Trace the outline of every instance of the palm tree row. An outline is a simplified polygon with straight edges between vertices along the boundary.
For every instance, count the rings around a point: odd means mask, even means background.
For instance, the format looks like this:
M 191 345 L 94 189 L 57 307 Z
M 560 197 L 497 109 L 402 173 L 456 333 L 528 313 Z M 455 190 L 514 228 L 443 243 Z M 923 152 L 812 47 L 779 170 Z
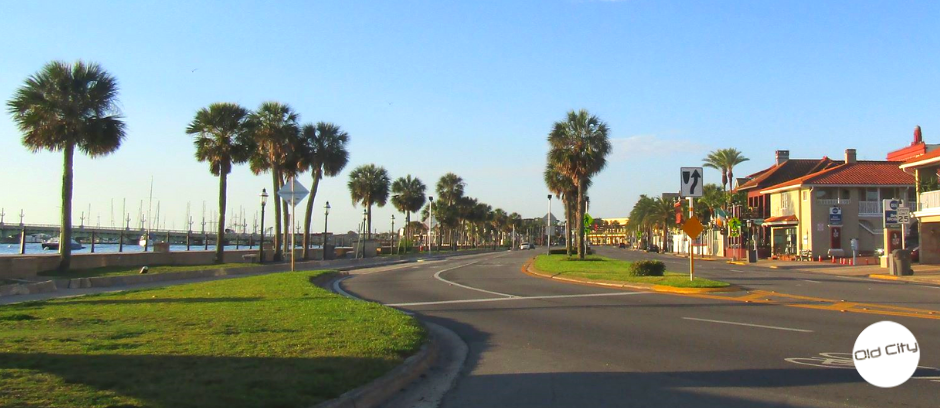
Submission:
M 370 163 L 354 169 L 350 174 L 348 185 L 354 206 L 362 204 L 366 211 L 366 237 L 371 239 L 372 209 L 373 204 L 381 207 L 387 203 L 390 191 L 392 205 L 406 216 L 405 225 L 405 236 L 409 238 L 405 245 L 409 247 L 416 227 L 411 220 L 411 214 L 420 211 L 423 219 L 428 219 L 432 214 L 437 223 L 438 250 L 444 243 L 446 235 L 452 250 L 456 250 L 461 244 L 476 247 L 480 241 L 492 241 L 496 245 L 502 241 L 503 234 L 521 226 L 522 217 L 515 213 L 508 215 L 501 209 L 493 210 L 491 206 L 465 195 L 466 184 L 461 177 L 453 173 L 448 173 L 441 177 L 435 185 L 436 201 L 426 195 L 427 186 L 418 178 L 409 174 L 392 182 L 387 171 L 382 167 Z
M 303 258 L 308 260 L 311 235 L 310 231 L 313 206 L 321 178 L 336 176 L 348 164 L 349 156 L 346 146 L 350 136 L 335 124 L 323 122 L 300 124 L 299 115 L 288 105 L 277 102 L 263 102 L 254 113 L 234 103 L 215 103 L 198 111 L 186 132 L 194 136 L 197 160 L 209 163 L 212 174 L 220 177 L 219 206 L 219 229 L 217 233 L 216 262 L 222 262 L 223 256 L 226 176 L 234 164 L 247 163 L 254 174 L 268 173 L 271 177 L 274 206 L 274 260 L 281 260 L 287 247 L 287 236 L 291 233 L 287 202 L 277 197 L 278 189 L 292 179 L 307 171 L 311 173 L 312 185 L 306 206 L 303 224 Z
M 661 233 L 664 244 L 668 238 L 668 229 L 676 227 L 676 206 L 675 201 L 668 199 L 652 198 L 644 194 L 640 196 L 630 212 L 627 227 L 638 234 L 647 243 L 652 239 L 654 231 Z M 711 224 L 718 209 L 724 207 L 729 200 L 730 195 L 717 184 L 710 183 L 703 186 L 703 196 L 696 200 L 695 209 L 696 216 L 700 219 L 702 223 L 707 225 Z M 686 201 L 682 201 L 681 206 L 682 214 L 688 214 L 688 205 Z
M 544 177 L 549 190 L 564 201 L 569 237 L 566 241 L 568 255 L 571 256 L 570 237 L 570 229 L 573 225 L 576 231 L 578 259 L 585 259 L 585 233 L 582 220 L 585 220 L 586 193 L 591 184 L 591 178 L 606 166 L 606 158 L 612 148 L 608 137 L 609 129 L 605 123 L 584 109 L 568 112 L 566 120 L 555 122 L 548 138 L 550 148 Z
M 703 166 L 719 170 L 722 175 L 722 182 L 721 184 L 722 190 L 726 191 L 732 188 L 734 182 L 733 167 L 744 162 L 749 160 L 741 152 L 734 148 L 728 148 L 724 149 L 720 149 L 710 152 L 703 161 Z

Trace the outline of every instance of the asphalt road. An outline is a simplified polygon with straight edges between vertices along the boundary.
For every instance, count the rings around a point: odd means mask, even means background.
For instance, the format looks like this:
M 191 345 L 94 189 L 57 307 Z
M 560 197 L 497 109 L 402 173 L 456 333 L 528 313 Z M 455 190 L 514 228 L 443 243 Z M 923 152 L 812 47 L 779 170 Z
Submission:
M 358 275 L 343 281 L 341 287 L 355 296 L 391 305 L 452 329 L 470 346 L 467 363 L 454 388 L 443 398 L 442 407 L 604 407 L 635 406 L 754 407 L 787 406 L 936 407 L 940 398 L 940 370 L 931 369 L 940 365 L 940 320 L 924 318 L 789 307 L 803 301 L 778 300 L 775 304 L 751 303 L 730 299 L 617 290 L 555 282 L 523 274 L 519 268 L 537 251 L 515 251 L 417 263 L 405 267 Z M 832 277 L 790 271 L 702 262 L 696 270 L 702 276 L 723 279 L 755 290 L 860 303 L 873 307 L 883 304 L 898 307 L 940 310 L 940 289 L 924 286 Z M 905 325 L 915 334 L 922 350 L 920 368 L 912 380 L 894 389 L 882 389 L 869 385 L 856 373 L 849 355 L 859 333 L 871 323 L 888 319 Z M 670 270 L 685 271 L 687 259 L 601 247 L 600 254 L 626 259 L 656 258 L 666 261 Z

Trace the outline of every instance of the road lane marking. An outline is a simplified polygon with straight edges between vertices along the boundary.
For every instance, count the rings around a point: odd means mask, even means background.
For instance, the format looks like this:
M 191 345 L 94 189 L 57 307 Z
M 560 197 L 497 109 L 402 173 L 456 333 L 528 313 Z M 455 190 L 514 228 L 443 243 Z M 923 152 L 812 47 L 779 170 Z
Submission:
M 483 261 L 478 261 L 456 266 L 439 271 L 434 274 L 434 278 L 451 285 L 457 286 L 466 289 L 471 290 L 502 296 L 509 298 L 515 297 L 514 295 L 477 288 L 461 284 L 445 279 L 440 276 L 443 273 L 448 271 L 453 270 L 472 265 Z
M 384 306 L 398 307 L 415 306 L 435 305 L 488 302 L 520 300 L 537 300 L 550 299 L 573 298 L 596 297 L 624 296 L 650 294 L 652 292 L 618 292 L 616 293 L 604 293 L 590 294 L 568 295 L 525 296 L 519 296 L 495 298 L 470 299 L 460 300 L 420 302 L 388 304 Z
M 807 282 L 816 283 L 820 283 L 822 282 L 806 279 L 800 279 Z
M 746 323 L 715 320 L 694 318 L 688 317 L 682 317 L 681 319 L 688 320 L 717 323 L 722 324 L 738 325 L 743 326 L 762 328 L 779 330 L 800 332 L 809 333 L 814 332 L 811 330 L 772 326 L 761 325 Z

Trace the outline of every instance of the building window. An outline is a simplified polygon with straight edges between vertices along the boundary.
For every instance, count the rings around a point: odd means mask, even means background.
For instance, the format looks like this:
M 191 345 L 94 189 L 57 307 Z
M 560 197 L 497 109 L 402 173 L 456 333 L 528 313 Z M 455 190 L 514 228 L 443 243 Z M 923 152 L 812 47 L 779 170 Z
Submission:
M 880 197 L 877 188 L 866 188 L 864 194 L 864 200 L 867 201 L 879 201 Z

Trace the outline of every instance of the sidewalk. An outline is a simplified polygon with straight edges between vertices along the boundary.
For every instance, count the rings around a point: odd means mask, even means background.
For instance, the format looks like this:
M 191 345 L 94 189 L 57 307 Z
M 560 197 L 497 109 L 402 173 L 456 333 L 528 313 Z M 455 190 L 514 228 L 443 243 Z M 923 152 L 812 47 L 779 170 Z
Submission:
M 930 265 L 912 264 L 914 275 L 908 276 L 894 276 L 888 274 L 888 270 L 877 265 L 866 265 L 848 266 L 824 262 L 800 261 L 761 260 L 755 264 L 742 263 L 746 266 L 756 266 L 777 269 L 782 269 L 821 274 L 860 277 L 868 277 L 880 279 L 912 282 L 925 284 L 940 285 L 940 265 Z

